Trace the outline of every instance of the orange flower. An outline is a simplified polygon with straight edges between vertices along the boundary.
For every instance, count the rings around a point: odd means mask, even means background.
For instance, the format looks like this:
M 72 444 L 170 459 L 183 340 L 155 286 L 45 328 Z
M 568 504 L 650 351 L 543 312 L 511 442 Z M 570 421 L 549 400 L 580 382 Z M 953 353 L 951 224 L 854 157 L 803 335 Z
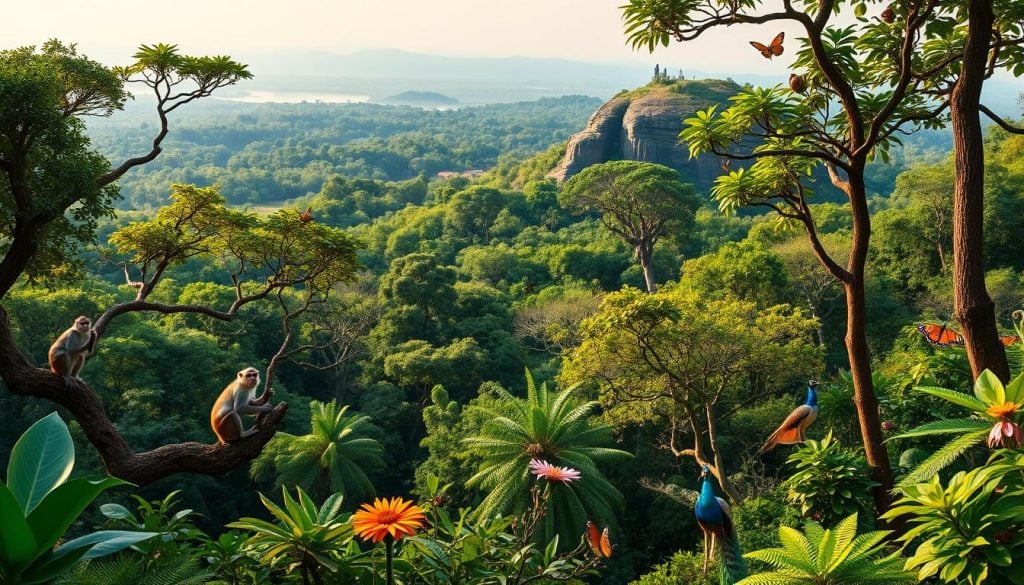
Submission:
M 1013 402 L 1007 402 L 990 406 L 989 406 L 986 412 L 992 417 L 1003 420 L 1008 420 L 1016 414 L 1020 410 L 1021 406 Z
M 353 527 L 356 534 L 364 540 L 371 540 L 375 543 L 383 540 L 386 536 L 390 536 L 393 540 L 400 540 L 403 536 L 412 535 L 418 529 L 423 527 L 425 518 L 423 510 L 411 502 L 398 497 L 389 499 L 375 498 L 374 504 L 364 503 L 359 511 L 355 512 L 352 518 Z

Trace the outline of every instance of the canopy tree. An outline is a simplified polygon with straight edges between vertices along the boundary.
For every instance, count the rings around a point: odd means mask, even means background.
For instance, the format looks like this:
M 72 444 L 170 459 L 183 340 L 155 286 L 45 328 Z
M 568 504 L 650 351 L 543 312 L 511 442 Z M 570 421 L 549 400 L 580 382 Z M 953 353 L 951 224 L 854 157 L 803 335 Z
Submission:
M 681 137 L 688 142 L 692 155 L 708 152 L 753 163 L 717 179 L 713 193 L 724 211 L 747 205 L 765 206 L 804 228 L 821 263 L 842 283 L 847 303 L 847 349 L 864 445 L 873 479 L 879 483 L 874 495 L 878 512 L 888 508 L 892 476 L 882 437 L 866 339 L 864 271 L 871 228 L 865 185 L 865 166 L 876 157 L 885 158 L 900 134 L 922 127 L 940 127 L 949 117 L 951 108 L 969 116 L 981 79 L 998 68 L 1011 67 L 1017 75 L 1024 69 L 1024 54 L 1020 45 L 1022 9 L 1019 2 L 997 1 L 998 18 L 980 21 L 975 12 L 987 6 L 990 17 L 993 0 L 940 0 L 890 4 L 885 0 L 785 0 L 779 5 L 759 0 L 631 0 L 624 8 L 627 36 L 634 47 L 649 47 L 693 40 L 714 27 L 741 24 L 792 23 L 802 29 L 789 87 L 745 88 L 723 112 L 712 108 L 687 121 Z M 845 262 L 836 260 L 821 243 L 809 202 L 814 169 L 821 167 L 850 203 L 852 242 Z M 979 329 L 973 352 L 985 344 L 984 354 L 997 360 L 1001 352 L 982 286 L 968 291 L 970 309 L 960 305 L 956 313 L 975 323 L 991 319 L 992 331 Z M 970 251 L 981 246 L 980 218 L 975 221 L 969 209 L 954 211 L 954 234 Z M 966 283 L 963 273 L 981 267 L 958 257 L 954 248 L 954 272 Z M 958 167 L 958 173 L 982 173 L 979 159 Z M 961 123 L 954 122 L 955 140 L 974 139 Z M 853 16 L 856 23 L 845 27 L 836 21 Z M 867 16 L 868 6 L 880 8 L 877 16 Z M 983 52 L 981 62 L 966 55 Z
M 245 66 L 226 57 L 194 57 L 181 54 L 174 45 L 141 46 L 130 66 L 112 69 L 79 54 L 74 46 L 52 40 L 40 48 L 26 47 L 0 52 L 0 214 L 0 301 L 19 280 L 51 282 L 76 276 L 78 245 L 92 240 L 98 219 L 112 214 L 117 180 L 131 169 L 155 160 L 169 131 L 169 114 L 183 105 L 208 96 L 220 88 L 251 77 Z M 172 203 L 150 221 L 135 223 L 119 231 L 112 240 L 136 274 L 128 283 L 135 289 L 135 299 L 111 305 L 95 322 L 100 338 L 113 319 L 130 312 L 200 313 L 219 320 L 233 320 L 243 305 L 277 295 L 280 301 L 285 288 L 301 287 L 299 308 L 285 306 L 285 340 L 276 359 L 280 360 L 304 348 L 290 346 L 292 324 L 287 320 L 322 302 L 336 283 L 351 279 L 357 266 L 354 242 L 341 231 L 318 225 L 303 226 L 287 211 L 261 221 L 251 214 L 229 210 L 215 190 L 176 186 Z M 15 344 L 6 309 L 0 307 L 0 378 L 12 393 L 51 400 L 70 410 L 112 474 L 141 485 L 183 470 L 217 475 L 253 459 L 272 436 L 288 405 L 280 404 L 268 415 L 259 433 L 234 445 L 176 444 L 136 454 L 110 421 L 100 398 L 86 383 L 72 383 L 34 366 Z M 120 109 L 128 98 L 124 83 L 139 83 L 152 91 L 160 124 L 149 151 L 114 166 L 91 148 L 82 119 L 86 116 L 107 116 Z M 217 257 L 234 285 L 235 300 L 226 308 L 153 302 L 149 298 L 169 267 L 199 254 Z M 271 367 L 267 374 L 268 390 L 273 376 Z
M 593 210 L 600 212 L 602 225 L 633 247 L 635 256 L 643 271 L 648 292 L 654 292 L 656 286 L 651 267 L 654 246 L 660 237 L 692 224 L 698 202 L 690 185 L 681 183 L 677 172 L 662 165 L 637 161 L 613 161 L 588 167 L 565 183 L 558 196 L 560 205 L 577 213 Z
M 611 418 L 625 424 L 660 424 L 664 430 L 663 445 L 679 458 L 693 458 L 698 466 L 707 463 L 723 489 L 736 503 L 742 499 L 726 474 L 730 456 L 719 444 L 718 424 L 741 405 L 750 404 L 821 371 L 821 350 L 812 340 L 817 321 L 783 304 L 761 309 L 753 302 L 733 299 L 707 300 L 701 294 L 676 286 L 649 295 L 631 287 L 604 297 L 599 312 L 582 324 L 582 344 L 566 357 L 561 378 L 567 383 L 596 378 Z

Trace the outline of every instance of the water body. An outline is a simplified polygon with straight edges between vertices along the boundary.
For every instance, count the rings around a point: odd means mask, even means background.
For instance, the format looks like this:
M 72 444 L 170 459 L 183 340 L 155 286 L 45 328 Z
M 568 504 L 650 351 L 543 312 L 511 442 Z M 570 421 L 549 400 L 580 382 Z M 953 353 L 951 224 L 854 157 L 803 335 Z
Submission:
M 242 95 L 217 98 L 222 100 L 250 103 L 365 103 L 371 99 L 369 95 L 328 92 L 292 91 L 272 90 L 255 90 L 247 91 Z

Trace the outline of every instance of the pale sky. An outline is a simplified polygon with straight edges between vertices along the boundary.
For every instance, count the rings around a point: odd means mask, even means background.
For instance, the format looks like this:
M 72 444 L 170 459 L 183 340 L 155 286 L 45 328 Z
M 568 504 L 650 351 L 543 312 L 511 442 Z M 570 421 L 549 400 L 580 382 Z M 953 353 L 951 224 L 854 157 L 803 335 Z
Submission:
M 51 37 L 78 44 L 80 52 L 109 65 L 126 63 L 139 43 L 175 43 L 187 54 L 228 54 L 243 61 L 246 55 L 281 52 L 319 51 L 347 53 L 360 49 L 389 48 L 448 56 L 503 57 L 507 56 L 556 57 L 595 62 L 672 63 L 672 66 L 711 72 L 777 74 L 786 72 L 787 57 L 765 60 L 746 41 L 757 40 L 767 43 L 781 28 L 738 26 L 713 31 L 705 38 L 683 45 L 675 43 L 650 55 L 646 51 L 634 52 L 625 45 L 619 0 L 245 0 L 178 0 L 158 3 L 141 0 L 132 3 L 121 0 L 0 0 L 0 49 L 40 43 Z M 792 39 L 797 30 L 787 30 Z

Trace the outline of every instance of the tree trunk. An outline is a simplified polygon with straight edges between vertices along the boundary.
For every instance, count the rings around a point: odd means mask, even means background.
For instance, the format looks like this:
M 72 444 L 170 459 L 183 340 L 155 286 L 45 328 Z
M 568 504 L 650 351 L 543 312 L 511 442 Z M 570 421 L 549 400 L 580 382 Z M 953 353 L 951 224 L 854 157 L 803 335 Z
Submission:
M 717 444 L 717 422 L 713 410 L 713 405 L 705 405 L 706 418 L 707 422 L 708 437 L 714 463 L 714 474 L 723 490 L 735 504 L 740 505 L 743 501 L 743 497 L 728 478 L 725 472 L 725 465 Z
M 962 330 L 968 357 L 975 379 L 984 369 L 989 369 L 1004 382 L 1009 381 L 1010 373 L 1004 348 L 999 339 L 993 302 L 987 292 L 984 279 L 983 236 L 984 200 L 984 154 L 979 105 L 989 48 L 989 41 L 994 20 L 992 0 L 968 0 L 969 25 L 961 73 L 950 99 L 950 111 L 953 131 L 955 168 L 953 222 L 953 259 L 954 315 Z
M 812 317 L 818 320 L 817 335 L 819 344 L 822 348 L 826 346 L 826 341 L 824 329 L 821 317 L 812 299 L 808 296 L 806 299 Z
M 866 201 L 862 174 L 851 174 L 849 182 L 851 207 L 853 222 L 852 244 L 848 261 L 849 280 L 844 283 L 847 308 L 847 330 L 845 339 L 854 391 L 854 397 L 866 459 L 872 479 L 880 485 L 872 489 L 876 515 L 880 515 L 889 509 L 891 502 L 890 492 L 894 486 L 892 472 L 882 434 L 877 401 L 873 386 L 869 348 L 866 341 L 866 319 L 865 266 L 870 236 L 870 216 Z
M 635 249 L 635 254 L 643 272 L 648 293 L 655 293 L 656 287 L 651 267 L 651 260 L 653 247 L 650 243 L 640 242 Z
M 892 473 L 886 448 L 883 442 L 877 400 L 873 388 L 870 359 L 865 334 L 865 294 L 862 280 L 855 280 L 845 286 L 847 305 L 847 334 L 845 339 L 854 389 L 854 397 L 866 459 L 870 470 L 871 479 L 880 484 L 872 490 L 877 515 L 884 513 L 891 505 L 890 491 L 893 487 Z

